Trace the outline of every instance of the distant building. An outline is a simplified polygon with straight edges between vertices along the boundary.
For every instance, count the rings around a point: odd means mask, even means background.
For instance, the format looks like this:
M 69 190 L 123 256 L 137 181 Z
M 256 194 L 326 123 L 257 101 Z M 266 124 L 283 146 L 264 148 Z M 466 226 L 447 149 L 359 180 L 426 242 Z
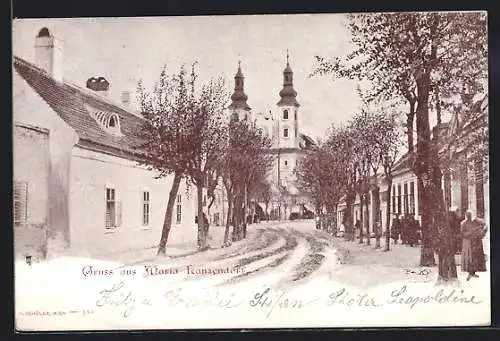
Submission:
M 63 57 L 62 42 L 52 35 L 47 28 L 42 28 L 36 38 L 36 64 L 31 63 L 17 56 L 13 60 L 13 86 L 14 104 L 13 111 L 14 197 L 13 218 L 17 249 L 26 244 L 35 245 L 44 252 L 67 252 L 83 255 L 99 256 L 115 252 L 156 246 L 160 238 L 172 177 L 154 179 L 156 173 L 137 163 L 141 158 L 139 146 L 141 141 L 140 128 L 143 118 L 125 105 L 112 102 L 106 95 L 110 85 L 104 77 L 91 77 L 84 87 L 73 85 L 63 78 Z M 188 239 L 196 243 L 196 229 L 194 225 L 195 195 L 187 196 L 182 184 L 175 203 L 171 239 Z M 130 99 L 124 95 L 125 103 Z M 28 241 L 32 237 L 38 241 Z
M 273 197 L 269 213 L 275 218 L 288 219 L 292 212 L 301 213 L 304 208 L 313 209 L 309 197 L 299 187 L 297 183 L 296 168 L 300 159 L 308 149 L 314 148 L 315 144 L 311 138 L 299 131 L 299 104 L 296 98 L 297 94 L 293 86 L 293 72 L 290 66 L 288 54 L 287 55 L 286 67 L 283 72 L 283 87 L 279 93 L 280 98 L 276 105 L 276 109 L 267 113 L 253 113 L 247 102 L 248 98 L 244 91 L 244 77 L 240 63 L 235 78 L 235 88 L 231 97 L 232 101 L 228 108 L 230 116 L 238 118 L 255 121 L 258 127 L 262 129 L 273 141 L 271 152 L 275 157 L 268 178 L 271 184 L 273 192 Z M 265 211 L 265 203 L 258 203 L 261 209 Z

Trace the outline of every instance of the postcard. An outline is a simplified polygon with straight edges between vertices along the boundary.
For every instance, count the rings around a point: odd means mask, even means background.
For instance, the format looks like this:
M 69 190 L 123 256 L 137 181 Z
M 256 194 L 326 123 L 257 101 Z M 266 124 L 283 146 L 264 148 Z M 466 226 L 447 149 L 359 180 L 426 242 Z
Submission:
M 488 140 L 488 67 L 487 16 L 485 12 L 344 13 L 340 14 L 13 19 L 13 228 L 14 234 L 15 322 L 17 331 L 86 331 L 156 329 L 348 328 L 379 327 L 490 326 L 490 276 Z

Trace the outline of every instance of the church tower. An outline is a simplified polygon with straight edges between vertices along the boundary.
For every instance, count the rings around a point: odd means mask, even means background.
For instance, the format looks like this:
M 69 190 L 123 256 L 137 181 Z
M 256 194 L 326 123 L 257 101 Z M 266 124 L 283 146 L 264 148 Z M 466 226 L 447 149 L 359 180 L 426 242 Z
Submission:
M 236 118 L 240 120 L 251 120 L 251 109 L 247 102 L 248 96 L 244 92 L 244 77 L 241 68 L 241 63 L 239 60 L 238 65 L 238 69 L 236 74 L 234 78 L 235 80 L 235 86 L 234 91 L 231 97 L 232 102 L 228 108 L 230 111 L 231 118 Z
M 290 66 L 289 59 L 289 55 L 287 50 L 287 57 L 286 67 L 283 72 L 283 87 L 279 93 L 280 99 L 277 104 L 277 120 L 276 118 L 277 125 L 276 129 L 279 137 L 279 148 L 299 148 L 298 113 L 298 109 L 300 106 L 296 99 L 297 93 L 293 87 L 293 72 Z

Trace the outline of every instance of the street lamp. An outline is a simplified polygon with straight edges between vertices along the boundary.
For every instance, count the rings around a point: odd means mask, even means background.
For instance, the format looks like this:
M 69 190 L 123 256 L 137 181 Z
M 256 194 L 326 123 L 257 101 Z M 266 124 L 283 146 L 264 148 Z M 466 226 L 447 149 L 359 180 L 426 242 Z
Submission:
M 280 131 L 279 124 L 280 120 L 278 118 L 277 120 L 277 136 L 276 134 L 277 140 L 277 172 L 278 204 L 278 220 L 281 220 L 281 193 L 282 187 L 281 189 L 280 170 L 281 165 L 280 160 Z M 264 118 L 268 120 L 274 121 L 274 118 L 271 112 L 271 110 L 269 110 L 269 115 Z

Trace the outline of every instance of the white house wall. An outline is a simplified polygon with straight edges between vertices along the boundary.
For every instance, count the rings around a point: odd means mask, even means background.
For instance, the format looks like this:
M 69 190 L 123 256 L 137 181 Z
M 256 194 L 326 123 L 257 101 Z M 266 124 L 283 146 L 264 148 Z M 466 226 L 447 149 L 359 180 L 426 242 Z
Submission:
M 66 124 L 34 90 L 13 70 L 13 121 L 17 123 L 26 124 L 40 127 L 49 130 L 49 144 L 50 166 L 49 176 L 47 232 L 50 251 L 67 247 L 70 242 L 69 228 L 68 193 L 71 149 L 77 141 L 77 136 L 74 130 Z
M 138 166 L 136 162 L 76 147 L 73 149 L 71 179 L 71 218 L 72 248 L 93 255 L 103 255 L 119 251 L 141 249 L 158 245 L 161 235 L 165 211 L 173 176 L 155 180 L 153 172 Z M 182 180 L 178 193 L 182 200 L 182 219 L 181 224 L 176 224 L 176 213 L 177 201 L 174 207 L 172 227 L 167 246 L 188 242 L 196 243 L 196 227 L 194 223 L 196 204 L 196 196 L 195 187 L 191 189 L 189 199 L 186 194 L 184 183 Z M 121 203 L 121 226 L 112 231 L 105 229 L 106 186 L 114 188 L 116 201 Z M 143 226 L 142 195 L 143 191 L 150 191 L 150 221 L 148 226 Z
M 26 182 L 27 186 L 27 212 L 26 217 L 28 225 L 43 225 L 47 222 L 48 214 L 48 189 L 49 167 L 49 137 L 48 132 L 32 127 L 18 124 L 14 126 L 13 139 L 13 161 L 14 181 Z

